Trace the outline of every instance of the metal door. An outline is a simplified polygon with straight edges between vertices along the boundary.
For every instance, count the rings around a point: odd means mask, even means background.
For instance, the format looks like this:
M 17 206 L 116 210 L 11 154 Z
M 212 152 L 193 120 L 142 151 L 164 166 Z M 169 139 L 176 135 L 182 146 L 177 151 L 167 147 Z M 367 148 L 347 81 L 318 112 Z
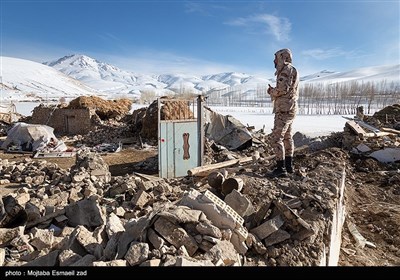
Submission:
M 188 170 L 198 166 L 199 164 L 199 157 L 198 125 L 197 120 L 176 120 L 174 121 L 160 121 L 159 155 L 159 176 L 163 178 L 168 178 L 186 176 Z

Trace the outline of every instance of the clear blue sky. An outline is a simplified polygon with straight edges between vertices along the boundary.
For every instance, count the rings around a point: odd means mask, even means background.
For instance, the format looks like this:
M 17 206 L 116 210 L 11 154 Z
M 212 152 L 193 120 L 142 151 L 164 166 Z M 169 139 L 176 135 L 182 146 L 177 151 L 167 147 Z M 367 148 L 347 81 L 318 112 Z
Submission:
M 400 64 L 400 1 L 328 0 L 231 1 L 143 1 L 127 0 L 123 1 L 53 0 L 1 0 L 1 55 L 26 59 L 41 62 L 54 60 L 69 54 L 84 54 L 126 70 L 144 74 L 185 73 L 199 75 L 235 71 L 272 77 L 274 72 L 273 60 L 275 51 L 281 48 L 291 48 L 294 58 L 293 63 L 303 76 L 323 70 L 346 71 L 362 67 L 393 64 Z

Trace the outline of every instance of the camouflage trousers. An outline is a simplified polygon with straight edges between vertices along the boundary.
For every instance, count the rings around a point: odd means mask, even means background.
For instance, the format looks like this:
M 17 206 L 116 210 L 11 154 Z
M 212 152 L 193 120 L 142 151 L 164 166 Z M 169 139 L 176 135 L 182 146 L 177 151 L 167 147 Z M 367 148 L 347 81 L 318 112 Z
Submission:
M 274 123 L 274 127 L 272 133 L 272 146 L 275 154 L 276 160 L 284 160 L 285 156 L 293 156 L 294 148 L 294 144 L 292 136 L 292 125 L 295 117 L 295 113 L 283 113 L 277 112 L 279 113 L 275 113 Z

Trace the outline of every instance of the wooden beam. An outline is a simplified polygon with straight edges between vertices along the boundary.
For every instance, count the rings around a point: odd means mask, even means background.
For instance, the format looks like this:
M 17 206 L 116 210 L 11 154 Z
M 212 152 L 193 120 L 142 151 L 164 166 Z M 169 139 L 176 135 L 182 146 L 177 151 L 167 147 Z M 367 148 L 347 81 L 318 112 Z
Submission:
M 356 134 L 362 138 L 366 133 L 364 129 L 354 121 L 352 120 L 348 121 L 346 123 Z
M 255 162 L 259 159 L 252 156 L 253 157 L 246 157 L 238 159 L 231 160 L 203 166 L 196 167 L 191 169 L 187 171 L 188 176 L 193 176 L 195 175 L 199 177 L 205 177 L 215 170 L 218 169 L 231 166 L 237 164 L 244 164 L 252 162 L 253 161 Z M 303 146 L 296 148 L 295 147 L 294 153 L 297 153 L 307 149 L 309 145 L 303 145 Z M 271 160 L 275 158 L 275 155 L 271 155 L 263 159 L 266 160 Z M 238 170 L 238 168 L 233 168 L 228 171 L 230 172 L 234 172 Z
M 381 137 L 391 135 L 393 135 L 393 133 L 389 132 L 378 132 L 376 133 L 372 132 L 368 132 L 370 133 L 366 133 L 365 132 L 364 137 Z
M 189 176 L 192 176 L 205 171 L 217 169 L 234 165 L 239 163 L 240 164 L 246 163 L 251 161 L 254 159 L 251 157 L 245 157 L 243 158 L 230 160 L 213 164 L 202 166 L 196 167 L 189 170 L 187 172 Z
M 138 176 L 139 177 L 140 177 L 146 181 L 160 181 L 165 179 L 159 177 L 146 174 L 138 173 L 139 172 L 134 172 L 134 175 Z
M 400 131 L 395 129 L 383 127 L 380 129 L 386 132 L 390 132 L 394 134 L 400 134 Z

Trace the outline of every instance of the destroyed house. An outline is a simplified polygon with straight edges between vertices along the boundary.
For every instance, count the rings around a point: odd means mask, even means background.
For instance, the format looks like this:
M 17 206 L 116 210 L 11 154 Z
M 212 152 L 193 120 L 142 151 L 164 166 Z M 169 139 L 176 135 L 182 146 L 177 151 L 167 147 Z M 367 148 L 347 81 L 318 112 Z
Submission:
M 90 131 L 91 127 L 91 117 L 90 110 L 86 108 L 84 109 L 78 109 L 56 108 L 52 107 L 38 106 L 33 110 L 31 122 L 33 124 L 45 124 L 54 128 L 54 132 L 57 134 L 67 134 L 71 135 L 80 134 L 86 134 Z

